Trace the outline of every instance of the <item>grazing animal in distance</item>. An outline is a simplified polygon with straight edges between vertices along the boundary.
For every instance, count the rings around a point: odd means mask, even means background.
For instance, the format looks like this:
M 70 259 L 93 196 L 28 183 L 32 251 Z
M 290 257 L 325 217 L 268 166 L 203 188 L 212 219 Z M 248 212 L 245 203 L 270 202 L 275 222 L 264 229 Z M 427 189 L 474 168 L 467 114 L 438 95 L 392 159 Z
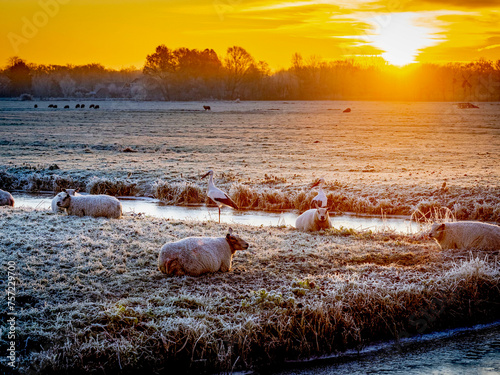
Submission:
M 62 196 L 66 193 L 70 194 L 72 196 L 78 196 L 81 194 L 78 194 L 79 189 L 65 189 L 65 192 L 64 191 L 59 193 L 52 199 L 51 204 L 51 208 L 53 213 L 64 212 L 65 210 L 64 208 L 57 206 L 57 202 L 63 199 Z
M 209 106 L 204 105 L 203 107 L 205 111 L 210 110 L 211 110 L 211 107 Z
M 64 108 L 64 109 L 68 109 L 71 107 L 69 105 L 65 105 Z
M 36 104 L 35 103 L 34 108 L 38 108 L 38 105 Z
M 48 105 L 48 108 L 54 108 L 54 106 L 55 105 L 52 104 Z
M 85 195 L 71 196 L 67 191 L 63 190 L 62 195 L 61 193 L 56 196 L 57 200 L 55 204 L 59 207 L 66 209 L 67 215 L 84 216 L 114 218 L 119 219 L 122 214 L 122 206 L 119 200 L 114 197 L 107 195 Z
M 228 272 L 231 268 L 233 255 L 238 250 L 248 250 L 249 244 L 238 236 L 234 235 L 230 227 L 228 233 L 225 237 L 190 237 L 174 242 L 164 244 L 160 250 L 158 258 L 158 267 L 161 272 L 169 275 L 178 276 L 184 275 L 197 276 L 206 273 L 221 271 L 222 272 Z
M 53 108 L 58 108 L 58 106 L 57 105 L 53 105 Z
M 312 199 L 311 204 L 311 208 L 322 207 L 327 207 L 328 205 L 328 201 L 325 193 L 324 192 L 322 188 L 325 183 L 325 181 L 323 178 L 319 178 L 311 187 L 311 189 L 319 185 L 318 194 Z
M 351 112 L 351 108 L 346 108 L 343 112 L 343 113 L 347 113 Z
M 80 104 L 76 104 L 75 108 L 80 108 Z
M 462 222 L 439 223 L 434 223 L 428 235 L 435 240 L 443 250 L 454 249 L 467 249 L 496 250 L 500 250 L 500 226 L 480 222 L 468 221 L 460 221 Z
M 296 220 L 295 228 L 302 231 L 318 231 L 330 228 L 332 227 L 328 211 L 328 208 L 321 208 L 317 208 L 309 209 L 300 215 Z
M 85 108 L 85 104 L 81 104 L 80 108 Z
M 98 109 L 101 107 L 99 105 L 95 105 L 94 108 L 94 109 Z
M 88 107 L 90 108 L 94 108 L 94 104 L 92 104 Z
M 217 204 L 219 211 L 219 224 L 220 222 L 220 215 L 222 206 L 225 205 L 231 207 L 235 209 L 239 209 L 235 202 L 231 200 L 231 198 L 224 192 L 216 187 L 213 182 L 213 174 L 214 174 L 213 170 L 210 170 L 200 178 L 202 179 L 209 175 L 210 176 L 208 184 L 207 195 L 209 198 Z
M 8 192 L 0 189 L 0 206 L 9 206 L 14 207 L 14 203 L 15 203 L 13 196 Z

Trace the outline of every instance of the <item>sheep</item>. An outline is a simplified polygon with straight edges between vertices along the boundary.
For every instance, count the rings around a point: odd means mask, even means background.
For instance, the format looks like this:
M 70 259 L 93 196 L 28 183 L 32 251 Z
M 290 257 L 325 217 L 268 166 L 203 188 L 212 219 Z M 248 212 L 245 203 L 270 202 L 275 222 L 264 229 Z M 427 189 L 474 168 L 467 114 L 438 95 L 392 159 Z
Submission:
M 14 199 L 12 195 L 8 192 L 0 189 L 0 206 L 9 206 L 14 207 Z
M 57 202 L 63 199 L 62 196 L 65 194 L 64 191 L 59 193 L 52 199 L 51 206 L 51 208 L 53 213 L 64 212 L 65 210 L 66 209 L 57 206 Z M 65 191 L 72 196 L 78 196 L 81 194 L 78 194 L 79 189 L 66 189 Z
M 301 214 L 296 220 L 295 226 L 297 230 L 306 231 L 319 231 L 322 229 L 327 229 L 332 227 L 328 211 L 330 209 L 327 207 L 320 208 L 318 207 L 316 208 L 310 209 Z
M 452 249 L 467 249 L 472 248 L 486 250 L 500 250 L 500 226 L 480 222 L 462 221 L 463 222 L 438 223 L 433 224 L 428 235 L 435 240 L 443 250 Z
M 58 194 L 56 204 L 59 207 L 66 209 L 68 215 L 114 218 L 119 219 L 122 214 L 122 205 L 117 198 L 107 195 L 91 195 L 71 196 L 67 191 L 63 190 L 62 194 Z
M 183 275 L 198 276 L 205 273 L 215 272 L 219 271 L 224 272 L 230 271 L 232 263 L 233 256 L 236 250 L 248 250 L 249 244 L 239 237 L 233 234 L 232 228 L 229 228 L 228 234 L 224 237 L 217 238 L 213 237 L 193 237 L 185 238 L 179 241 L 164 244 L 160 251 L 158 259 L 158 266 L 160 271 L 168 275 L 179 276 Z

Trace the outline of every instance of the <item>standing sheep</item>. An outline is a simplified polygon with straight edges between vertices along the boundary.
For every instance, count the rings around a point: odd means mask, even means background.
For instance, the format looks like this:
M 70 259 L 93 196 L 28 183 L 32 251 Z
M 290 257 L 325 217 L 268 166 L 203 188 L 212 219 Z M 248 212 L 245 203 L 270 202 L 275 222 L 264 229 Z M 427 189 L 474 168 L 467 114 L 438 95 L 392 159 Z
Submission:
M 71 196 L 66 190 L 56 196 L 56 206 L 66 209 L 68 215 L 116 218 L 120 218 L 122 213 L 122 205 L 117 198 L 107 195 L 87 195 Z
M 184 275 L 198 276 L 204 273 L 221 271 L 226 272 L 231 270 L 232 258 L 236 250 L 244 250 L 248 248 L 249 244 L 237 236 L 232 234 L 232 229 L 230 228 L 226 237 L 217 238 L 211 237 L 191 237 L 163 245 L 159 253 L 158 262 L 159 269 L 162 273 L 179 276 Z
M 500 250 L 500 227 L 496 225 L 488 224 L 480 222 L 464 221 L 463 222 L 437 223 L 433 224 L 430 231 L 429 236 L 435 240 L 443 250 L 452 249 L 464 249 L 473 248 L 485 250 Z
M 330 209 L 327 207 L 323 208 L 316 208 L 310 209 L 301 214 L 296 220 L 296 224 L 295 225 L 296 229 L 303 231 L 319 231 L 322 229 L 327 229 L 332 227 L 328 211 Z
M 64 212 L 65 209 L 57 206 L 57 202 L 62 199 L 60 196 L 65 194 L 64 191 L 59 193 L 52 199 L 51 206 L 52 212 L 55 213 Z M 81 194 L 78 194 L 79 189 L 66 189 L 65 192 L 72 196 L 78 196 Z
M 8 192 L 0 189 L 0 206 L 10 206 L 14 207 L 14 199 L 12 195 Z

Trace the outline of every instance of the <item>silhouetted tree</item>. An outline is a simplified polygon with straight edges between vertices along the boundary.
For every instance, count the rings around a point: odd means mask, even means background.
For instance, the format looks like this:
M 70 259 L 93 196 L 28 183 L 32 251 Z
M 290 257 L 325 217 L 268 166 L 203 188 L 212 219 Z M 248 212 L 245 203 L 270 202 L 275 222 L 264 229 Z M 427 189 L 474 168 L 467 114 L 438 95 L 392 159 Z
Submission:
M 160 45 L 156 49 L 155 53 L 147 56 L 145 65 L 143 69 L 143 73 L 157 84 L 163 95 L 165 100 L 170 100 L 170 84 L 173 80 L 174 74 L 178 68 L 178 60 L 173 51 L 164 45 Z
M 11 90 L 12 96 L 18 96 L 23 93 L 31 93 L 31 70 L 24 60 L 20 59 L 20 58 L 16 56 L 9 59 L 9 65 L 5 73 L 6 77 L 10 80 Z

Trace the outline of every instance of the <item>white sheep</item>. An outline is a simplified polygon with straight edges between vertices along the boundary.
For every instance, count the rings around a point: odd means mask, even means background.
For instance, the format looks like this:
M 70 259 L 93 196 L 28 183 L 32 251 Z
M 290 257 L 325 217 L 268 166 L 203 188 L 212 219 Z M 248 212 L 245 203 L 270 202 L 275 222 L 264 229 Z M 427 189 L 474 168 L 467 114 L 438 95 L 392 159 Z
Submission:
M 433 224 L 428 235 L 435 240 L 443 250 L 450 249 L 467 249 L 472 248 L 486 250 L 500 250 L 500 226 L 480 222 L 462 221 L 463 222 L 437 223 Z
M 60 198 L 61 195 L 64 195 L 64 191 L 59 193 L 52 199 L 51 206 L 53 214 L 54 213 L 64 212 L 65 210 L 64 208 L 60 207 L 57 206 L 57 201 L 58 201 L 63 198 Z M 66 189 L 65 191 L 72 196 L 78 196 L 81 194 L 78 194 L 79 189 Z
M 236 235 L 232 234 L 232 230 L 230 227 L 228 234 L 224 237 L 217 238 L 213 237 L 190 237 L 175 242 L 167 243 L 161 248 L 158 259 L 159 270 L 163 273 L 176 276 L 185 275 L 197 276 L 205 273 L 221 271 L 226 272 L 231 269 L 232 259 L 236 250 L 244 250 L 248 248 L 249 244 Z
M 59 207 L 66 209 L 68 215 L 116 218 L 120 218 L 122 213 L 122 205 L 117 198 L 107 195 L 85 195 L 71 196 L 66 190 L 56 196 L 57 200 L 55 204 Z
M 322 229 L 327 229 L 332 227 L 328 211 L 328 207 L 323 208 L 316 208 L 310 209 L 301 214 L 296 220 L 295 226 L 298 230 L 305 231 L 319 231 Z
M 0 206 L 10 206 L 14 207 L 14 199 L 12 195 L 8 192 L 0 189 Z

